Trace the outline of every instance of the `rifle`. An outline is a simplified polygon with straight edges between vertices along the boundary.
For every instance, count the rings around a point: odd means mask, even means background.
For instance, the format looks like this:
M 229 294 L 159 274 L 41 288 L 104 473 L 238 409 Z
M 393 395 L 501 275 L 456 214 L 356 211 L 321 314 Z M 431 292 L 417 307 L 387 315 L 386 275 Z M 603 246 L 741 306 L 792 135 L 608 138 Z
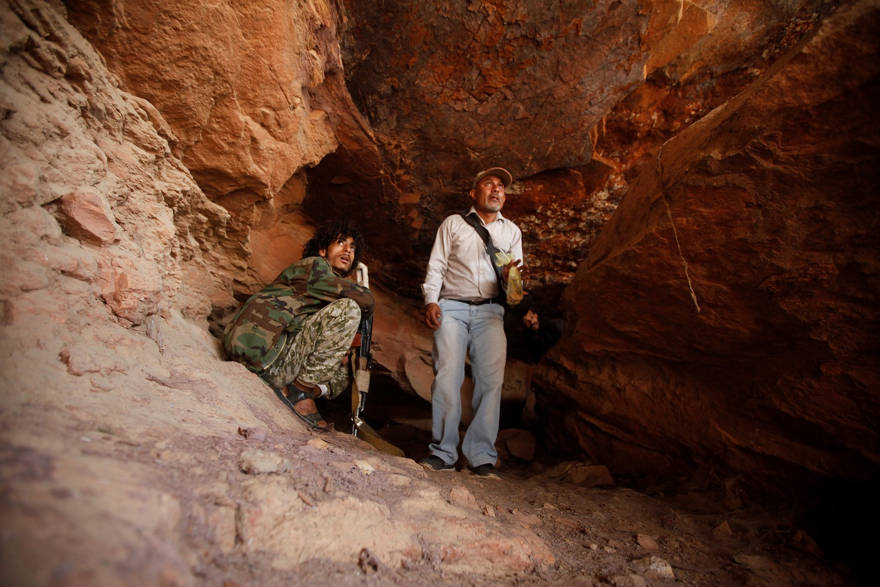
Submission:
M 361 433 L 361 438 L 381 451 L 398 456 L 405 456 L 402 450 L 382 439 L 376 431 L 365 421 L 361 418 L 365 405 L 370 382 L 370 370 L 372 361 L 371 347 L 373 316 L 361 320 L 350 356 L 350 361 L 352 368 L 352 413 L 351 417 L 352 425 L 351 434 L 356 437 Z M 359 263 L 356 272 L 356 279 L 358 284 L 364 287 L 369 287 L 367 267 L 363 263 Z
M 361 415 L 364 409 L 370 381 L 370 370 L 372 366 L 372 358 L 370 350 L 373 316 L 361 320 L 357 335 L 359 340 L 352 353 L 353 369 L 352 400 L 352 427 L 351 434 L 357 437 L 359 429 L 366 424 L 362 419 Z

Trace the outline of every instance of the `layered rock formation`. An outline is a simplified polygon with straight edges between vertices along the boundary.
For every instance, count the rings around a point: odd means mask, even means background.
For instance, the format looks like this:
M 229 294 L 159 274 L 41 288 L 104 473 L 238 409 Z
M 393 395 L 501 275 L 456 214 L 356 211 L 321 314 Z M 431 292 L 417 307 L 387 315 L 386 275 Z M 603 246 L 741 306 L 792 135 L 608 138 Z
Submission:
M 315 1 L 295 6 L 285 2 L 250 4 L 120 1 L 110 3 L 78 2 L 67 4 L 71 21 L 94 43 L 123 84 L 154 105 L 167 123 L 166 139 L 207 196 L 231 213 L 227 253 L 239 271 L 237 291 L 245 291 L 272 278 L 297 256 L 308 235 L 308 222 L 298 211 L 305 192 L 304 168 L 315 164 L 338 146 L 336 122 L 320 104 L 324 100 L 344 108 L 347 96 L 342 79 L 342 66 L 336 34 L 336 16 L 330 4 Z
M 185 166 L 173 155 L 162 133 L 169 129 L 151 103 L 120 90 L 98 54 L 69 25 L 58 10 L 30 11 L 18 6 L 20 17 L 7 10 L 4 22 L 3 105 L 4 171 L 2 175 L 5 264 L 16 269 L 4 283 L 8 311 L 15 315 L 16 301 L 24 291 L 62 308 L 74 290 L 93 294 L 125 325 L 143 325 L 151 317 L 178 311 L 191 316 L 204 316 L 213 303 L 228 303 L 231 273 L 224 263 L 223 239 L 230 220 L 229 212 L 206 199 Z M 71 292 L 55 282 L 58 275 L 74 279 Z M 66 295 L 51 296 L 57 288 Z
M 528 571 L 553 560 L 544 543 L 530 531 L 513 532 L 487 517 L 467 534 L 447 530 L 473 512 L 451 503 L 404 461 L 362 458 L 356 441 L 311 444 L 252 373 L 222 360 L 204 319 L 230 308 L 296 257 L 316 222 L 340 213 L 358 217 L 367 233 L 372 281 L 380 293 L 375 357 L 403 388 L 425 395 L 430 379 L 428 332 L 419 325 L 418 287 L 434 231 L 444 215 L 468 204 L 462 193 L 476 168 L 505 164 L 519 176 L 505 211 L 524 228 L 530 287 L 539 301 L 565 307 L 565 337 L 535 371 L 517 364 L 519 382 L 534 381 L 546 448 L 607 463 L 615 474 L 676 476 L 702 466 L 717 483 L 733 475 L 794 498 L 822 482 L 875 478 L 878 458 L 877 285 L 877 46 L 880 12 L 876 2 L 648 2 L 544 3 L 532 1 L 441 3 L 385 2 L 381 15 L 365 3 L 68 2 L 11 0 L 2 5 L 0 231 L 3 237 L 2 332 L 4 511 L 16 545 L 3 553 L 5 569 L 42 568 L 38 581 L 114 583 L 144 573 L 170 583 L 235 576 L 255 560 L 278 572 L 302 569 L 307 555 L 266 538 L 302 530 L 324 545 L 344 530 L 320 525 L 323 514 L 355 511 L 360 529 L 386 524 L 399 529 L 369 547 L 387 561 L 479 560 L 503 552 L 486 574 Z M 323 465 L 339 468 L 341 483 L 366 489 L 368 498 L 350 502 L 317 472 Z M 353 560 L 360 547 L 350 540 L 334 560 Z M 378 486 L 395 485 L 401 492 L 383 497 Z M 64 554 L 39 567 L 46 551 Z
M 505 165 L 522 181 L 514 186 L 507 208 L 523 225 L 533 293 L 553 306 L 600 228 L 619 202 L 637 165 L 656 147 L 738 91 L 774 62 L 780 52 L 803 36 L 831 6 L 818 1 L 768 5 L 762 2 L 598 2 L 590 5 L 574 2 L 551 6 L 535 1 L 492 2 L 384 3 L 381 9 L 361 2 L 346 4 L 350 23 L 343 38 L 347 80 L 354 99 L 369 120 L 382 154 L 381 168 L 360 173 L 359 157 L 344 145 L 310 172 L 315 201 L 306 196 L 305 207 L 316 212 L 328 196 L 354 210 L 364 196 L 383 205 L 365 212 L 375 242 L 383 246 L 383 273 L 397 291 L 416 296 L 424 263 L 387 239 L 389 222 L 406 225 L 401 236 L 427 251 L 440 219 L 469 205 L 463 194 L 475 171 L 492 165 Z
M 587 452 L 616 462 L 618 470 L 662 471 L 684 461 L 715 461 L 775 483 L 813 473 L 822 477 L 871 478 L 878 464 L 877 410 L 878 241 L 875 235 L 878 175 L 876 141 L 880 131 L 872 105 L 877 103 L 877 8 L 861 5 L 841 7 L 815 34 L 791 50 L 753 84 L 666 143 L 641 170 L 620 206 L 601 234 L 565 295 L 571 321 L 567 338 L 541 376 L 549 397 L 563 389 L 576 410 L 547 401 L 548 410 L 565 423 L 553 432 L 558 446 L 576 442 Z
M 807 2 L 771 7 L 763 3 L 599 3 L 585 12 L 572 5 L 552 10 L 525 2 L 440 6 L 428 14 L 415 4 L 398 3 L 379 18 L 363 5 L 349 6 L 353 21 L 346 46 L 353 95 L 376 128 L 400 185 L 416 185 L 420 197 L 405 199 L 415 210 L 400 209 L 419 243 L 429 243 L 439 217 L 467 203 L 460 197 L 471 169 L 504 162 L 520 177 L 506 210 L 524 227 L 530 282 L 538 299 L 553 302 L 586 257 L 564 299 L 569 328 L 551 362 L 541 366 L 539 409 L 565 426 L 548 426 L 555 450 L 577 449 L 600 460 L 612 459 L 621 472 L 680 471 L 703 465 L 752 474 L 771 485 L 785 479 L 869 478 L 876 472 L 878 440 L 871 423 L 876 420 L 876 239 L 869 238 L 876 220 L 870 210 L 877 191 L 875 101 L 876 8 L 869 3 Z M 319 186 L 343 199 L 347 188 L 324 180 L 335 173 L 338 152 L 312 174 Z M 408 291 L 405 275 L 419 272 L 402 257 L 391 272 L 400 291 Z

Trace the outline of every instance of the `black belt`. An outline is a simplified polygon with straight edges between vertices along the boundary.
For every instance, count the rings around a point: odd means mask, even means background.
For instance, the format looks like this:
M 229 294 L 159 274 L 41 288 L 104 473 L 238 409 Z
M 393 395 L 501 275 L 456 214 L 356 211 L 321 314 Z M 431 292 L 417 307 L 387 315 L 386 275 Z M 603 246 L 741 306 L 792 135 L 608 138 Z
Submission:
M 450 301 L 454 301 L 471 305 L 482 305 L 490 303 L 499 303 L 497 298 L 492 298 L 472 301 L 456 299 L 449 298 Z

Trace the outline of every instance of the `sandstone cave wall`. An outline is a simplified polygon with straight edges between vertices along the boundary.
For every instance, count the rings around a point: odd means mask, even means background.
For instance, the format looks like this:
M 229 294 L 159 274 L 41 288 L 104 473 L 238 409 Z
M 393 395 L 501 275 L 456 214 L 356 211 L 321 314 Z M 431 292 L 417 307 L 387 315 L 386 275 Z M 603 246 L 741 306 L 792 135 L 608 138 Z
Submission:
M 7 314 L 19 315 L 18 304 L 30 305 L 39 314 L 39 300 L 51 301 L 50 306 L 63 305 L 67 296 L 89 304 L 104 303 L 113 319 L 129 325 L 143 325 L 149 318 L 179 310 L 192 317 L 205 316 L 213 304 L 231 300 L 229 285 L 234 269 L 223 265 L 223 243 L 230 218 L 228 211 L 208 200 L 179 159 L 173 155 L 166 138 L 171 132 L 153 105 L 120 89 L 117 79 L 105 69 L 101 56 L 67 23 L 60 5 L 24 2 L 4 5 L 2 82 L 3 139 L 2 210 L 4 217 L 3 260 L 10 273 L 3 286 Z
M 546 391 L 544 406 L 562 425 L 550 432 L 557 447 L 576 443 L 586 454 L 599 455 L 619 471 L 672 471 L 681 463 L 725 466 L 764 480 L 766 490 L 799 479 L 872 479 L 878 464 L 878 268 L 878 135 L 878 7 L 871 3 L 849 3 L 824 22 L 816 33 L 794 48 L 753 84 L 663 145 L 641 169 L 621 205 L 601 233 L 565 295 L 571 323 L 564 340 L 539 377 Z M 550 398 L 561 390 L 566 398 L 562 405 Z
M 0 256 L 4 271 L 0 286 L 0 514 L 5 540 L 0 552 L 0 583 L 12 585 L 230 584 L 281 584 L 308 575 L 326 581 L 332 569 L 349 578 L 366 552 L 395 570 L 427 557 L 448 559 L 443 571 L 500 576 L 555 562 L 552 552 L 534 532 L 485 516 L 473 516 L 474 497 L 452 504 L 413 460 L 379 455 L 348 434 L 316 439 L 242 364 L 222 360 L 204 319 L 213 306 L 233 304 L 233 282 L 243 269 L 229 249 L 231 214 L 208 198 L 172 148 L 174 133 L 152 104 L 125 91 L 97 52 L 67 20 L 61 3 L 36 0 L 0 2 Z
M 230 214 L 224 252 L 240 272 L 234 287 L 242 296 L 265 283 L 299 255 L 315 221 L 304 217 L 299 209 L 306 192 L 305 168 L 313 165 L 338 147 L 339 117 L 347 115 L 341 62 L 336 34 L 336 14 L 330 2 L 206 3 L 183 1 L 67 2 L 70 21 L 94 44 L 124 87 L 153 104 L 165 120 L 172 152 L 179 157 L 208 198 L 224 207 Z M 321 103 L 324 95 L 340 96 L 334 116 Z
M 19 333 L 52 325 L 30 361 L 53 365 L 39 384 L 113 389 L 130 363 L 111 358 L 118 339 L 85 329 L 104 323 L 162 343 L 163 324 L 182 313 L 198 320 L 253 290 L 297 256 L 315 221 L 332 212 L 357 212 L 370 227 L 371 244 L 390 253 L 370 259 L 376 284 L 389 288 L 381 363 L 403 381 L 423 389 L 430 377 L 424 333 L 396 294 L 413 295 L 435 222 L 459 200 L 464 168 L 492 163 L 512 134 L 544 140 L 525 143 L 513 160 L 524 175 L 509 209 L 524 216 L 528 254 L 554 257 L 554 263 L 536 263 L 534 283 L 561 289 L 574 279 L 565 296 L 570 328 L 538 374 L 550 444 L 594 457 L 623 470 L 667 471 L 704 462 L 755 473 L 857 477 L 877 470 L 876 290 L 876 120 L 876 7 L 874 2 L 725 3 L 697 2 L 600 2 L 585 22 L 553 21 L 545 8 L 529 3 L 447 7 L 431 16 L 399 7 L 377 33 L 362 6 L 312 2 L 287 5 L 115 2 L 19 2 L 4 4 L 3 121 L 3 256 L 11 270 L 3 291 L 8 366 Z M 451 155 L 434 143 L 511 112 L 529 113 L 528 92 L 504 93 L 505 83 L 525 88 L 534 69 L 556 105 L 580 108 L 592 72 L 569 58 L 580 50 L 596 54 L 597 80 L 611 80 L 601 107 L 581 111 L 582 132 L 524 115 L 487 137 L 486 151 L 462 146 Z M 432 45 L 405 42 L 415 14 L 477 26 L 480 40 L 447 72 L 436 61 L 461 49 L 455 35 Z M 410 139 L 428 113 L 443 112 L 444 125 L 425 144 Z M 78 331 L 91 332 L 82 342 L 108 348 L 98 359 L 69 349 Z M 386 38 L 412 54 L 363 51 L 376 39 Z M 365 36 L 339 49 L 341 30 Z M 345 83 L 353 84 L 365 116 L 355 106 Z M 508 81 L 502 74 L 511 62 L 520 76 Z M 547 63 L 572 65 L 553 77 Z M 342 53 L 356 72 L 346 81 Z M 553 151 L 573 140 L 581 151 Z M 433 178 L 450 175 L 452 184 L 438 187 Z M 554 33 L 528 22 L 533 14 Z M 11 387 L 29 378 L 16 370 Z M 570 118 L 562 107 L 544 114 Z
M 381 157 L 379 167 L 362 165 L 362 157 L 345 144 L 309 172 L 313 195 L 303 205 L 316 212 L 327 197 L 364 216 L 373 242 L 380 244 L 383 278 L 399 293 L 415 298 L 435 229 L 445 215 L 468 207 L 463 195 L 474 172 L 495 164 L 509 167 L 517 179 L 506 207 L 523 229 L 531 290 L 550 307 L 557 306 L 563 289 L 587 255 L 592 242 L 634 178 L 634 168 L 657 147 L 753 81 L 834 8 L 832 3 L 815 0 L 784 2 L 707 0 L 562 2 L 554 4 L 532 0 L 481 2 L 397 0 L 383 3 L 344 2 L 347 26 L 340 29 L 347 87 L 368 122 Z M 395 246 L 394 237 L 414 243 L 415 256 L 408 247 Z M 363 198 L 382 204 L 365 210 L 357 206 Z

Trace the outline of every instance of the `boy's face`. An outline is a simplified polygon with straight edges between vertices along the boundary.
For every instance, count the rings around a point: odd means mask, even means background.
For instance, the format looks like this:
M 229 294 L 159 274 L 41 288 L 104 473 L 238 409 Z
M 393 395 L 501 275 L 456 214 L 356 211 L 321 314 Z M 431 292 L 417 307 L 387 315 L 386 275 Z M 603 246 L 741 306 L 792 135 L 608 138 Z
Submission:
M 353 237 L 345 237 L 341 235 L 337 235 L 337 237 L 330 243 L 326 249 L 319 249 L 319 254 L 326 259 L 333 269 L 343 275 L 348 274 L 351 269 L 355 254 L 355 246 Z

